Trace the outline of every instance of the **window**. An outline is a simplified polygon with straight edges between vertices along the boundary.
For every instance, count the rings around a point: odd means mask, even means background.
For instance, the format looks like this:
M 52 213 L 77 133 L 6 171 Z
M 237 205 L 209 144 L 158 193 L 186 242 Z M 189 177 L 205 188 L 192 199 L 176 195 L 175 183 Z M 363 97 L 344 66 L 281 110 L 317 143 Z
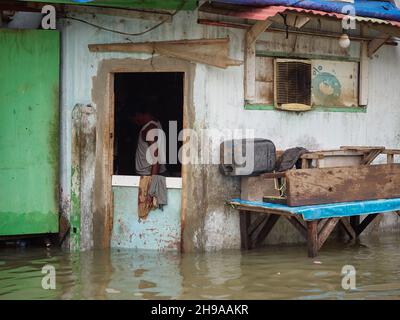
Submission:
M 349 61 L 321 59 L 285 59 L 270 57 L 262 57 L 258 56 L 256 59 L 256 96 L 254 104 L 273 105 L 278 108 L 293 104 L 306 105 L 314 107 L 358 107 L 359 83 L 359 61 Z

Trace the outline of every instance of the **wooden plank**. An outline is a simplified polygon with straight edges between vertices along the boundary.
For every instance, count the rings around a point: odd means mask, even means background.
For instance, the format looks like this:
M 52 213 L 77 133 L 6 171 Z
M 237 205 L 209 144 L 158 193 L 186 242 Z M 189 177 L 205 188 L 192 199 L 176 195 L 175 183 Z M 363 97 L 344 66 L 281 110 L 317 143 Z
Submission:
M 343 150 L 351 151 L 362 152 L 368 152 L 372 150 L 379 149 L 383 149 L 382 153 L 383 152 L 386 151 L 385 147 L 383 146 L 341 146 L 340 149 Z
M 356 233 L 355 231 L 346 217 L 340 219 L 340 222 L 346 232 L 351 239 L 355 239 L 356 237 Z
M 299 220 L 296 216 L 286 216 L 285 218 L 296 228 L 305 239 L 307 239 L 307 229 Z
M 386 149 L 381 153 L 385 154 L 389 154 L 398 155 L 400 154 L 400 149 Z
M 327 222 L 319 233 L 318 236 L 318 241 L 317 248 L 319 251 L 327 239 L 334 229 L 338 222 L 339 222 L 340 218 L 329 218 Z
M 275 172 L 271 173 L 264 173 L 259 176 L 266 179 L 270 179 L 283 178 L 287 175 L 286 174 L 285 172 Z
M 263 198 L 263 202 L 269 203 L 280 204 L 286 205 L 287 201 L 287 199 L 286 197 L 276 196 L 264 196 Z
M 251 215 L 250 213 L 242 211 L 240 211 L 240 224 L 241 244 L 241 248 L 245 250 L 248 250 L 252 248 L 251 238 L 250 237 L 247 231 L 250 223 Z
M 260 214 L 258 215 L 257 215 L 256 219 L 252 222 L 248 228 L 247 233 L 251 236 L 256 229 L 267 219 L 269 218 L 269 215 Z
M 164 21 L 169 23 L 172 22 L 172 13 L 175 11 L 169 10 L 139 9 L 129 8 L 130 9 L 96 6 L 87 6 L 76 4 L 72 5 L 64 4 L 59 4 L 53 3 L 52 6 L 54 6 L 57 12 L 66 13 L 79 13 L 96 15 L 97 14 L 114 16 L 135 19 L 140 19 L 152 21 Z M 30 3 L 26 2 L 6 1 L 2 0 L 0 4 L 0 9 L 4 10 L 8 10 L 28 12 L 40 12 L 44 5 L 43 3 L 36 3 L 34 2 Z
M 366 228 L 379 214 L 379 213 L 377 214 L 371 214 L 364 218 L 362 222 L 356 227 L 355 231 L 357 236 L 361 234 Z
M 159 54 L 189 61 L 202 63 L 222 68 L 226 68 L 230 66 L 237 66 L 242 64 L 242 61 L 229 58 L 229 38 L 220 38 L 218 39 L 203 39 L 183 40 L 169 41 L 149 42 L 127 43 L 95 44 L 89 44 L 88 47 L 91 52 L 120 52 L 129 53 L 138 52 L 150 54 Z
M 254 233 L 254 237 L 253 235 L 252 238 L 254 242 L 254 246 L 257 246 L 261 244 L 265 239 L 271 231 L 280 217 L 280 215 L 271 214 L 268 219 L 260 229 L 258 233 Z
M 371 58 L 375 52 L 379 50 L 385 43 L 385 42 L 391 38 L 391 36 L 386 34 L 383 34 L 383 37 L 381 37 L 371 40 L 368 44 L 368 57 Z
M 249 211 L 253 212 L 257 212 L 265 214 L 276 214 L 278 215 L 289 216 L 293 214 L 287 211 L 277 209 L 267 208 L 259 206 L 255 206 L 242 204 L 233 202 L 229 202 L 227 203 L 231 205 L 235 208 L 239 210 Z
M 246 41 L 245 53 L 244 74 L 244 85 L 245 101 L 248 103 L 254 102 L 256 95 L 256 56 L 255 54 L 256 48 L 255 44 L 248 45 Z
M 247 102 L 251 102 L 255 100 L 256 94 L 256 41 L 259 35 L 265 31 L 273 22 L 269 20 L 257 21 L 246 33 L 245 40 L 245 52 L 244 75 L 244 85 L 245 99 Z
M 308 256 L 312 258 L 318 255 L 318 221 L 314 220 L 315 221 L 307 221 L 307 238 L 308 252 Z
M 351 216 L 350 219 L 350 223 L 353 229 L 353 230 L 357 230 L 356 229 L 360 223 L 360 216 Z
M 263 196 L 279 196 L 279 190 L 275 190 L 275 184 L 273 179 L 265 179 L 260 176 L 251 176 L 247 177 L 243 176 L 240 180 L 241 180 L 241 200 L 256 201 L 263 201 Z
M 394 155 L 392 154 L 387 154 L 387 163 L 390 164 L 394 163 Z
M 286 172 L 287 196 L 289 206 L 297 206 L 332 203 L 395 198 L 400 197 L 400 170 L 400 164 L 385 164 L 381 165 L 359 166 L 347 167 L 325 168 L 290 170 Z
M 322 159 L 324 158 L 324 154 L 316 152 L 311 152 L 313 153 L 306 153 L 301 156 L 302 159 L 307 159 L 311 160 L 318 159 Z
M 361 163 L 361 165 L 369 165 L 375 160 L 377 156 L 381 154 L 384 149 L 384 147 L 380 148 L 379 148 L 371 150 L 365 155 Z
M 368 42 L 362 40 L 361 47 L 360 71 L 359 82 L 359 105 L 362 106 L 367 106 L 368 102 L 368 97 L 369 75 L 369 67 L 368 46 Z
M 246 35 L 246 44 L 247 46 L 254 45 L 257 39 L 261 33 L 265 32 L 268 27 L 272 24 L 272 21 L 268 20 L 264 20 L 256 22 L 247 32 Z
M 305 158 L 302 158 L 301 163 L 301 168 L 305 169 L 310 167 L 309 164 L 309 160 Z
M 328 221 L 328 219 L 322 219 L 318 220 L 318 226 L 317 230 L 318 228 L 318 233 L 322 230 L 324 226 Z

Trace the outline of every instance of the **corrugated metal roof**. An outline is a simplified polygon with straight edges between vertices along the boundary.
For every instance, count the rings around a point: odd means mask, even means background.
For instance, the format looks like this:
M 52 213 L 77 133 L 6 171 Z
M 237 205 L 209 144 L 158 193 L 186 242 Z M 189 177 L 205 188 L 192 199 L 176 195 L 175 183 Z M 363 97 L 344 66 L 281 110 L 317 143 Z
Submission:
M 240 18 L 244 19 L 259 20 L 266 20 L 266 19 L 274 16 L 279 13 L 290 12 L 295 12 L 314 15 L 327 17 L 339 19 L 341 20 L 347 16 L 344 14 L 333 12 L 327 12 L 318 10 L 306 9 L 296 7 L 286 6 L 275 6 L 255 7 L 233 6 L 226 7 L 226 8 L 218 6 L 219 7 L 213 7 L 206 4 L 199 10 L 202 11 L 211 12 L 213 11 L 218 14 L 226 15 Z M 400 27 L 400 22 L 367 17 L 355 16 L 350 16 L 354 19 L 359 22 L 364 22 L 389 25 L 396 27 Z M 207 9 L 201 9 L 206 7 L 207 5 Z
M 287 11 L 292 11 L 302 13 L 307 13 L 315 15 L 324 16 L 328 16 L 334 18 L 340 19 L 340 20 L 346 17 L 346 15 L 333 12 L 327 12 L 316 10 L 311 10 L 299 8 L 291 7 L 287 7 Z M 390 25 L 397 27 L 400 27 L 400 22 L 380 19 L 368 17 L 354 16 L 352 16 L 352 18 L 359 22 L 363 22 L 374 23 Z
M 369 0 L 354 0 L 354 3 L 341 1 L 321 0 L 241 0 L 217 0 L 212 3 L 223 3 L 239 5 L 250 7 L 282 6 L 292 7 L 327 12 L 333 12 L 341 14 L 348 11 L 343 10 L 347 6 L 352 6 L 355 11 L 354 15 L 361 17 L 374 18 L 393 21 L 400 21 L 400 9 L 388 0 L 379 1 Z

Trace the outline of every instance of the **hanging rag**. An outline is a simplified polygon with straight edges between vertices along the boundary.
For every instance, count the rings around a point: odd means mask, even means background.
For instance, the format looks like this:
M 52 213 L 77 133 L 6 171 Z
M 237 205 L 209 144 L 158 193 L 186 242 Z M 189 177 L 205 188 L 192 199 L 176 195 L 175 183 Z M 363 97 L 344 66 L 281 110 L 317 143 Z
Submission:
M 304 154 L 308 152 L 308 150 L 304 148 L 300 147 L 294 147 L 296 148 L 291 148 L 284 151 L 284 152 L 278 159 L 276 163 L 275 171 L 280 172 L 292 169 L 295 165 L 297 169 L 301 167 L 300 157 Z
M 165 176 L 157 175 L 153 175 L 152 177 L 150 186 L 149 191 L 149 195 L 154 198 L 154 203 L 156 207 L 162 210 L 164 205 L 167 205 L 168 201 L 167 200 L 167 195 L 166 178 Z
M 154 207 L 153 199 L 150 200 L 149 190 L 152 178 L 151 176 L 142 176 L 141 175 L 139 184 L 138 203 L 138 213 L 139 219 L 141 219 L 145 220 L 147 217 L 149 213 Z

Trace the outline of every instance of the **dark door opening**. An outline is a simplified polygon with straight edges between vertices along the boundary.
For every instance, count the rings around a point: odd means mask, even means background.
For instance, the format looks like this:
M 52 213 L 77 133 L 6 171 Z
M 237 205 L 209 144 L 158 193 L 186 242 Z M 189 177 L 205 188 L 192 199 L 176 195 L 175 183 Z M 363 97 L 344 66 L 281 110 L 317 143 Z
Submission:
M 175 164 L 170 162 L 169 133 L 169 121 L 177 121 L 177 135 L 183 128 L 183 110 L 184 88 L 184 73 L 180 72 L 143 72 L 141 73 L 116 73 L 114 79 L 115 110 L 114 117 L 114 175 L 136 175 L 135 170 L 135 155 L 139 133 L 141 128 L 135 125 L 131 119 L 136 111 L 151 110 L 151 113 L 160 121 L 166 136 L 166 155 L 168 176 L 175 177 L 181 177 L 181 165 L 179 162 Z M 176 153 L 181 148 L 182 142 L 177 141 Z

